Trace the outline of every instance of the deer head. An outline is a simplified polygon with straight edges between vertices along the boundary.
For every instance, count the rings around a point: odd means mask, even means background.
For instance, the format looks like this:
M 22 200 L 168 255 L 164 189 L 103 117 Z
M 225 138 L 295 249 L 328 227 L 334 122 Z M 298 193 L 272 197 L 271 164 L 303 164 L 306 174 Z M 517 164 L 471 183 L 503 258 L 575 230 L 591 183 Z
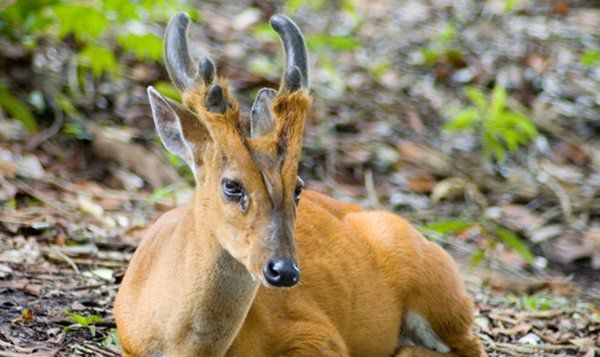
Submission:
M 294 234 L 296 212 L 303 184 L 297 176 L 298 162 L 301 150 L 304 121 L 311 102 L 308 90 L 307 61 L 306 47 L 300 31 L 290 19 L 282 15 L 274 15 L 269 22 L 283 42 L 286 61 L 283 77 L 278 91 L 266 88 L 260 90 L 252 107 L 250 121 L 241 119 L 238 103 L 229 90 L 227 81 L 217 75 L 213 62 L 206 57 L 195 64 L 188 51 L 187 30 L 190 20 L 186 14 L 181 13 L 174 16 L 168 24 L 165 36 L 165 61 L 169 75 L 176 88 L 182 92 L 182 105 L 164 97 L 150 86 L 148 93 L 156 128 L 165 147 L 188 163 L 196 176 L 197 188 L 193 204 L 202 207 L 200 219 L 212 233 L 224 250 L 245 266 L 252 276 L 267 286 L 290 287 L 299 281 L 300 274 L 295 253 Z

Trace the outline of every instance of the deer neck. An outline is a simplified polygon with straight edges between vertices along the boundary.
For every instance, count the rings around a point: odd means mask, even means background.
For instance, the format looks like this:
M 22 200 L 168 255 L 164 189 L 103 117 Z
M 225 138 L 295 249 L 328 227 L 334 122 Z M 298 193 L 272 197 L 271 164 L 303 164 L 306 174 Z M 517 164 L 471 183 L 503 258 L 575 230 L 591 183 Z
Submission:
M 186 250 L 192 254 L 193 258 L 186 261 L 186 272 L 194 277 L 188 291 L 189 299 L 193 305 L 189 311 L 191 329 L 187 330 L 194 342 L 196 353 L 202 351 L 199 355 L 216 356 L 224 355 L 231 346 L 243 323 L 251 306 L 258 289 L 259 283 L 255 281 L 245 267 L 228 253 L 219 243 L 215 234 L 207 220 L 211 216 L 203 204 L 193 204 L 189 218 L 193 220 L 193 230 L 195 237 L 188 237 L 188 241 L 193 245 Z

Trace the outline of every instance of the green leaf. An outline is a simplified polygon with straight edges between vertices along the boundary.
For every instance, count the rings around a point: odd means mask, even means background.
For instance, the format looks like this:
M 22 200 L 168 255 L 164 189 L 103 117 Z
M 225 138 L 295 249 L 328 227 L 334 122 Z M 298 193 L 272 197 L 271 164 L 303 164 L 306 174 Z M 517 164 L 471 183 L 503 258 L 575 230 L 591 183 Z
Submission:
M 120 350 L 121 350 L 121 346 L 118 337 L 117 329 L 112 328 L 114 329 L 111 329 L 102 342 L 103 346 L 116 348 Z
M 79 54 L 80 60 L 84 66 L 90 68 L 95 77 L 99 77 L 106 72 L 117 76 L 120 72 L 120 67 L 112 50 L 108 48 L 95 45 L 87 45 Z
M 316 51 L 324 49 L 341 50 L 352 50 L 360 46 L 360 43 L 356 37 L 345 35 L 334 36 L 322 34 L 314 34 L 306 37 L 306 42 L 308 47 L 312 50 Z
M 74 138 L 80 140 L 92 140 L 93 136 L 81 123 L 72 121 L 68 121 L 63 125 L 62 129 L 62 133 L 68 137 Z
M 389 72 L 391 65 L 389 61 L 385 60 L 383 60 L 378 63 L 371 68 L 370 71 L 373 76 L 377 78 L 379 78 Z
M 486 250 L 484 249 L 479 249 L 471 256 L 471 260 L 470 265 L 475 266 L 480 264 L 485 258 L 486 254 Z
M 100 316 L 91 314 L 86 316 L 77 314 L 75 313 L 64 310 L 63 313 L 73 320 L 75 323 L 80 325 L 83 327 L 88 327 L 94 324 L 103 322 L 105 320 Z
M 600 64 L 600 51 L 596 50 L 588 50 L 583 53 L 581 57 L 581 61 L 584 66 L 589 68 L 594 66 Z
M 496 85 L 493 90 L 492 95 L 489 112 L 490 117 L 493 118 L 501 114 L 505 107 L 507 98 L 507 94 L 505 88 L 499 85 Z
M 250 59 L 248 64 L 249 70 L 253 73 L 260 75 L 265 76 L 272 73 L 277 67 L 275 63 L 271 59 L 264 56 L 257 56 Z
M 69 97 L 60 92 L 55 92 L 54 95 L 54 99 L 59 106 L 62 111 L 69 116 L 75 116 L 80 114 L 77 110 Z
M 325 0 L 287 0 L 285 3 L 285 8 L 287 13 L 293 13 L 297 12 L 299 8 L 303 6 L 307 6 L 312 10 L 316 10 L 320 8 L 325 4 Z
M 139 59 L 143 60 L 158 61 L 162 58 L 163 46 L 162 38 L 156 35 L 148 33 L 149 34 L 126 34 L 117 36 L 116 41 L 126 52 L 134 55 Z
M 448 22 L 444 27 L 437 37 L 437 41 L 440 43 L 444 43 L 452 41 L 456 38 L 456 30 L 457 32 L 456 24 L 453 22 Z
M 165 198 L 170 197 L 174 194 L 176 188 L 173 186 L 167 186 L 163 187 L 160 187 L 155 189 L 152 194 L 149 200 L 153 204 L 158 202 Z
M 71 4 L 65 3 L 54 6 L 53 10 L 59 22 L 59 29 L 58 34 L 61 39 L 72 32 L 77 40 L 83 43 L 97 39 L 107 29 L 109 22 L 104 13 L 95 8 L 92 3 L 89 5 Z
M 450 132 L 454 132 L 463 131 L 469 129 L 474 129 L 474 127 L 481 119 L 479 112 L 474 108 L 466 108 L 462 110 L 453 117 L 449 122 L 444 125 L 444 129 Z
M 503 140 L 509 152 L 513 152 L 517 150 L 520 142 L 520 137 L 517 131 L 516 131 L 511 128 L 499 128 L 497 133 L 499 137 Z
M 529 118 L 524 115 L 514 111 L 509 111 L 502 114 L 502 120 L 507 122 L 511 128 L 519 133 L 523 137 L 528 140 L 532 139 L 536 137 L 538 133 L 535 125 Z
M 29 108 L 10 93 L 4 86 L 0 85 L 0 107 L 4 110 L 13 118 L 21 122 L 25 128 L 29 133 L 36 133 L 38 130 L 37 122 L 35 118 Z
M 180 102 L 181 100 L 181 95 L 177 89 L 169 82 L 165 81 L 158 81 L 154 86 L 157 91 L 161 94 L 176 101 Z
M 513 7 L 517 4 L 519 0 L 505 0 L 505 4 L 504 8 L 505 12 L 510 12 L 515 8 Z
M 488 101 L 486 95 L 479 89 L 475 87 L 469 86 L 465 88 L 465 94 L 478 109 L 483 112 L 487 111 L 489 104 L 488 106 Z
M 262 38 L 267 39 L 272 41 L 276 41 L 278 40 L 278 36 L 277 34 L 271 27 L 268 22 L 263 22 L 254 26 L 251 31 L 252 31 L 252 36 L 255 38 Z
M 436 63 L 442 54 L 440 50 L 432 48 L 422 48 L 420 51 L 421 55 L 423 59 L 423 63 L 426 65 L 432 65 Z
M 117 22 L 123 23 L 129 21 L 138 20 L 140 17 L 136 2 L 131 1 L 115 0 L 102 0 L 102 4 L 104 9 L 108 12 L 115 18 Z
M 531 252 L 527 246 L 516 234 L 509 230 L 504 228 L 498 227 L 496 230 L 496 235 L 512 250 L 516 252 L 520 255 L 530 264 L 534 262 L 534 256 Z
M 422 226 L 422 228 L 428 230 L 436 232 L 442 234 L 447 234 L 467 230 L 465 229 L 471 228 L 475 223 L 470 221 L 464 220 L 446 220 L 444 221 L 440 221 L 426 224 Z

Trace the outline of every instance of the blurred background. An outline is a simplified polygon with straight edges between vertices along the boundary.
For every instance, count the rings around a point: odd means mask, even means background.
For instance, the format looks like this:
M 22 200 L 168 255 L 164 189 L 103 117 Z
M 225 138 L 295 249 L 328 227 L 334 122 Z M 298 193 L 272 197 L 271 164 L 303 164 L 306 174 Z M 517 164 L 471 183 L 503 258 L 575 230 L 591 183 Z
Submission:
M 267 22 L 277 11 L 291 16 L 305 34 L 310 56 L 309 70 L 314 104 L 307 120 L 301 174 L 308 187 L 343 200 L 398 212 L 451 252 L 465 270 L 465 279 L 479 306 L 477 325 L 491 355 L 550 353 L 593 356 L 600 329 L 600 2 L 593 0 L 336 0 L 239 1 L 115 0 L 1 0 L 0 9 L 0 307 L 0 350 L 22 353 L 48 351 L 61 355 L 114 355 L 118 349 L 110 307 L 121 276 L 146 227 L 159 214 L 188 200 L 194 184 L 191 172 L 180 159 L 165 152 L 155 133 L 146 94 L 148 84 L 177 101 L 179 94 L 170 83 L 162 59 L 162 35 L 169 17 L 182 10 L 191 15 L 190 40 L 193 57 L 210 55 L 233 88 L 246 116 L 258 89 L 278 86 L 284 61 L 280 41 Z

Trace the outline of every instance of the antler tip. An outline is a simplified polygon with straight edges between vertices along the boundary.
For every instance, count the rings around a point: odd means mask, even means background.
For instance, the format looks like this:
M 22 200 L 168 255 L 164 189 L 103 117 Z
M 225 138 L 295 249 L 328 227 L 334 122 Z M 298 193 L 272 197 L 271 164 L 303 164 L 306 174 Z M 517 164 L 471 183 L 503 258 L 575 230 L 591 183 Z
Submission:
M 190 18 L 188 14 L 185 12 L 181 12 L 176 14 L 172 17 L 171 21 L 176 21 L 185 25 L 186 25 L 190 22 Z
M 276 14 L 271 17 L 269 22 L 270 22 L 271 27 L 277 31 L 277 30 L 281 28 L 287 24 L 292 22 L 290 18 L 282 14 Z

